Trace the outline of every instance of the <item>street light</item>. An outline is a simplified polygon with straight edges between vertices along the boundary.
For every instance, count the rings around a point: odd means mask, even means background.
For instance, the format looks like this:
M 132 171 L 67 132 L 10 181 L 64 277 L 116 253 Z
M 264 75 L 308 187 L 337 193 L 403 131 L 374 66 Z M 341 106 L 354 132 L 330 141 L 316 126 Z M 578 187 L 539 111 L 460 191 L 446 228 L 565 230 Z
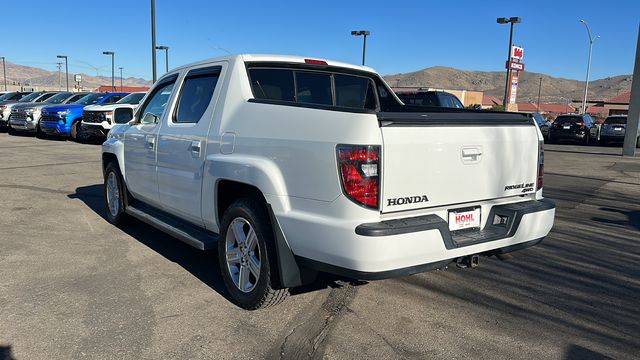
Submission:
M 166 71 L 167 73 L 169 68 L 168 65 L 168 53 L 169 47 L 167 46 L 156 46 L 155 48 L 158 50 L 164 50 L 165 52 L 165 63 Z
M 2 59 L 3 65 L 4 83 L 4 90 L 7 91 L 7 87 L 6 72 L 5 61 L 5 57 L 0 57 Z
M 105 55 L 109 55 L 111 56 L 112 64 L 112 91 L 115 91 L 115 68 L 114 63 L 115 53 L 112 51 L 103 51 L 104 56 Z
M 68 57 L 65 55 L 57 55 L 57 58 L 66 60 L 65 61 L 65 65 L 66 83 L 66 90 L 68 93 L 69 89 L 69 84 L 68 65 Z
M 351 35 L 356 36 L 363 36 L 363 46 L 362 63 L 363 67 L 365 64 L 366 44 L 366 37 L 370 35 L 370 31 L 364 30 L 361 30 L 357 31 L 351 31 Z
M 157 79 L 156 64 L 156 38 L 155 15 L 155 0 L 151 0 L 151 28 L 152 42 L 151 46 L 152 52 L 152 75 L 153 83 L 155 83 Z
M 592 54 L 592 46 L 596 39 L 600 37 L 600 36 L 593 37 L 588 25 L 585 21 L 581 19 L 580 22 L 584 24 L 588 33 L 589 41 L 589 46 L 588 63 L 586 77 L 584 93 L 581 111 L 583 115 L 586 111 L 586 106 L 588 90 L 589 79 Z
M 508 51 L 507 62 L 507 66 L 504 95 L 503 104 L 504 111 L 507 111 L 507 105 L 508 101 L 507 97 L 509 85 L 510 72 L 510 68 L 509 63 L 511 56 L 511 50 L 513 43 L 513 32 L 515 23 L 521 23 L 522 19 L 519 17 L 512 17 L 508 18 L 502 17 L 504 18 L 497 18 L 497 23 L 502 24 L 510 24 L 510 33 Z
M 123 91 L 123 67 L 119 67 L 120 73 L 120 89 L 121 87 L 120 91 Z

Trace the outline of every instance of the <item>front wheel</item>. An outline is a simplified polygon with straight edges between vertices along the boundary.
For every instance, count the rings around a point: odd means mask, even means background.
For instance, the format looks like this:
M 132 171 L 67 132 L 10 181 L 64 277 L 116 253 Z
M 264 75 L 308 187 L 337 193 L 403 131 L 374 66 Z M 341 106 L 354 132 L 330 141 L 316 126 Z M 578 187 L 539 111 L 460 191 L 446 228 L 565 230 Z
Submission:
M 221 232 L 218 244 L 218 258 L 223 280 L 227 289 L 236 303 L 244 309 L 251 310 L 273 306 L 283 301 L 288 296 L 288 291 L 277 286 L 277 276 L 273 270 L 276 266 L 274 240 L 271 226 L 265 206 L 256 200 L 252 199 L 240 199 L 231 204 L 225 212 L 221 222 Z
M 127 215 L 125 212 L 125 197 L 126 195 L 124 183 L 119 169 L 117 163 L 112 162 L 107 165 L 105 172 L 104 185 L 104 199 L 107 211 L 107 220 L 114 225 L 120 225 L 125 222 Z

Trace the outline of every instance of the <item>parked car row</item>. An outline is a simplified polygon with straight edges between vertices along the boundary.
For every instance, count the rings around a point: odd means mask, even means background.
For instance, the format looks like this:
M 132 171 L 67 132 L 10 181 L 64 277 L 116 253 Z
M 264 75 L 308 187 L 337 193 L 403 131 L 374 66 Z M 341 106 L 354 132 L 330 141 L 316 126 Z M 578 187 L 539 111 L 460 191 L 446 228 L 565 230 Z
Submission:
M 114 124 L 126 122 L 133 117 L 134 109 L 144 96 L 144 92 L 129 93 L 123 92 L 99 93 L 45 92 L 8 92 L 0 95 L 0 127 L 8 127 L 10 132 L 33 132 L 40 136 L 62 136 L 69 137 L 74 140 L 95 137 L 106 138 L 107 134 Z
M 577 142 L 586 145 L 594 145 L 596 144 L 607 145 L 611 143 L 620 143 L 624 142 L 626 131 L 627 116 L 621 115 L 616 115 L 607 117 L 601 127 L 597 125 L 590 115 L 586 114 L 568 114 L 558 116 L 550 126 L 546 126 L 548 135 L 545 139 L 550 143 L 556 143 L 562 141 L 568 141 Z M 638 138 L 637 145 L 640 149 L 640 129 L 636 135 Z M 540 126 L 544 136 L 543 126 Z

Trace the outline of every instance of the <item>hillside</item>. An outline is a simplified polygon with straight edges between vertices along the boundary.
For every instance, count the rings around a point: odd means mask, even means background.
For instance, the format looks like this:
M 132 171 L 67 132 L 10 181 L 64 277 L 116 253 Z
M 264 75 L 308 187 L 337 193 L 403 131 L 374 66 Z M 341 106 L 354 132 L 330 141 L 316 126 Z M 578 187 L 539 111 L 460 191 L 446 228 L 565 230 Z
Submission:
M 493 95 L 502 99 L 504 91 L 505 72 L 468 71 L 445 67 L 431 67 L 416 72 L 388 75 L 384 76 L 385 80 L 393 87 L 427 87 L 449 89 L 469 90 L 482 91 L 489 95 Z M 556 102 L 566 102 L 568 98 L 572 100 L 582 99 L 584 88 L 584 81 L 579 81 L 553 77 L 543 74 L 524 71 L 521 75 L 518 92 L 518 102 L 537 102 L 539 79 L 542 77 L 541 102 L 545 103 Z M 590 81 L 589 90 L 589 99 L 598 100 L 606 99 L 617 95 L 621 92 L 630 91 L 632 75 L 620 75 L 612 77 Z
M 6 62 L 6 73 L 8 85 L 20 83 L 24 85 L 28 85 L 50 90 L 57 90 L 59 85 L 58 71 L 53 72 L 38 68 L 15 64 L 10 62 Z M 100 76 L 98 77 L 81 73 L 82 77 L 82 86 L 86 89 L 92 90 L 104 85 L 111 85 L 111 77 Z M 134 86 L 147 87 L 151 86 L 151 82 L 144 79 L 132 77 L 123 78 L 123 86 Z M 74 85 L 74 74 L 69 73 L 69 80 L 70 86 Z M 65 87 L 64 68 L 61 79 L 63 88 Z M 119 75 L 116 72 L 116 86 L 120 86 Z M 0 85 L 3 80 L 0 72 Z

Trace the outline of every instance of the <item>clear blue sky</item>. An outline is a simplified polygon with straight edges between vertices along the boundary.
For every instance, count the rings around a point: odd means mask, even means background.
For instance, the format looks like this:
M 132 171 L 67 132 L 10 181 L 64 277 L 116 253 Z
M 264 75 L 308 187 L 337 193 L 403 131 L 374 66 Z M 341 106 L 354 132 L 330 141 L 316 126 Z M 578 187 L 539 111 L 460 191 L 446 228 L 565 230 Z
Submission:
M 170 46 L 170 67 L 225 54 L 218 46 L 234 53 L 269 53 L 303 55 L 360 63 L 362 38 L 351 37 L 350 30 L 366 29 L 372 32 L 367 42 L 367 64 L 384 74 L 413 71 L 438 65 L 470 70 L 503 70 L 508 40 L 508 25 L 496 25 L 496 17 L 521 16 L 524 22 L 516 25 L 515 43 L 524 46 L 526 70 L 573 79 L 584 79 L 588 46 L 586 29 L 578 20 L 585 19 L 600 38 L 594 45 L 592 79 L 632 73 L 640 15 L 640 0 L 604 1 L 555 0 L 467 1 L 425 1 L 415 0 L 393 1 L 259 1 L 157 0 L 157 43 Z M 0 6 L 3 18 L 0 52 L 8 61 L 55 70 L 56 54 L 69 55 L 70 73 L 81 72 L 91 74 L 110 75 L 110 58 L 101 53 L 105 50 L 116 51 L 116 67 L 123 66 L 125 75 L 151 78 L 150 32 L 150 0 L 66 1 L 33 0 L 29 1 L 4 1 Z M 158 51 L 159 76 L 164 72 L 164 55 Z

